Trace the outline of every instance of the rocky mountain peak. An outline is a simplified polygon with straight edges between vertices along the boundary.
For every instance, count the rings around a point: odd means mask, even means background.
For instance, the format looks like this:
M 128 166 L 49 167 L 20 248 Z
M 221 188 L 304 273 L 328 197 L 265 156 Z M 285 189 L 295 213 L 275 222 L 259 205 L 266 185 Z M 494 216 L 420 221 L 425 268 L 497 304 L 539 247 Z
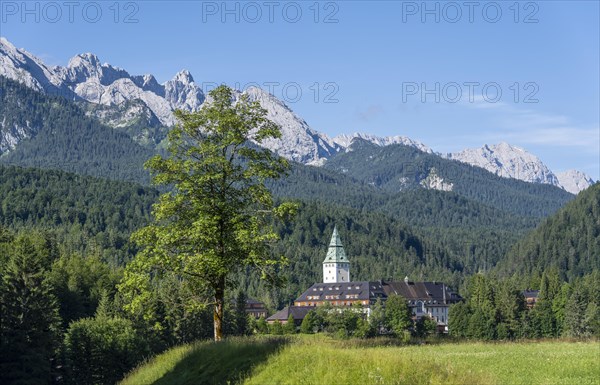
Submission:
M 194 83 L 194 79 L 189 71 L 184 69 L 180 71 L 176 74 L 172 80 L 178 82 L 188 85 Z
M 23 56 L 18 49 L 4 37 L 0 37 L 0 51 L 3 55 L 12 56 L 16 56 L 20 58 Z
M 528 182 L 549 184 L 560 187 L 560 184 L 556 176 L 539 158 L 523 149 L 504 142 L 494 145 L 487 144 L 480 148 L 472 149 L 467 149 L 460 152 L 446 155 L 447 158 L 452 159 L 475 166 L 483 168 L 500 176 L 522 180 Z
M 593 179 L 586 174 L 577 170 L 568 170 L 563 172 L 557 173 L 556 175 L 562 188 L 569 192 L 573 194 L 577 194 L 582 191 L 586 189 L 595 183 Z
M 355 132 L 355 133 L 348 135 L 344 133 L 333 138 L 333 142 L 342 147 L 348 149 L 356 139 L 362 139 L 372 143 L 378 146 L 383 147 L 390 145 L 397 144 L 408 145 L 406 146 L 414 147 L 424 152 L 433 153 L 431 149 L 422 143 L 401 135 L 381 137 L 375 135 Z
M 95 68 L 100 69 L 101 65 L 99 58 L 95 55 L 91 53 L 82 53 L 84 54 L 79 54 L 70 59 L 67 67 L 70 68 L 84 67 L 87 68 Z

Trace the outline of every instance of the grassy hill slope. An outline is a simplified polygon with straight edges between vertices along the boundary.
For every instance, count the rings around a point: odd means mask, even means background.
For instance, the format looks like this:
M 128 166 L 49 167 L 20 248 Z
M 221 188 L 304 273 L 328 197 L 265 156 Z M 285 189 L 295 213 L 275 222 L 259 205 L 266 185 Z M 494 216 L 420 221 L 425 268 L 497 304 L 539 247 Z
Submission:
M 553 341 L 522 343 L 470 343 L 412 346 L 384 346 L 377 343 L 391 340 L 359 341 L 339 341 L 321 335 L 292 337 L 288 340 L 265 338 L 236 339 L 217 344 L 206 342 L 174 348 L 156 357 L 130 374 L 120 385 L 187 385 L 239 383 L 247 384 L 470 384 L 597 384 L 600 373 L 596 360 L 599 347 L 596 342 L 579 342 Z

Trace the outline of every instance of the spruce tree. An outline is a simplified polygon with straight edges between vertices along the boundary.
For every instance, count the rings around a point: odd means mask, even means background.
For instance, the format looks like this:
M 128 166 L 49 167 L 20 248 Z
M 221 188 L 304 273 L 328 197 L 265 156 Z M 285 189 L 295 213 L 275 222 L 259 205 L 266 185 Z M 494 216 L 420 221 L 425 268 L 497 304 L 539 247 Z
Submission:
M 583 337 L 587 335 L 586 314 L 586 304 L 581 285 L 577 282 L 573 292 L 567 303 L 565 308 L 564 331 L 565 335 L 571 337 Z
M 248 319 L 246 311 L 247 298 L 245 294 L 242 290 L 239 290 L 235 300 L 236 300 L 234 312 L 234 322 L 235 334 L 240 336 L 248 334 Z
M 43 384 L 50 383 L 52 379 L 52 365 L 59 342 L 60 319 L 57 302 L 46 274 L 49 263 L 47 252 L 41 245 L 44 241 L 27 235 L 22 235 L 13 242 L 13 251 L 2 273 L 0 284 L 0 383 L 30 383 Z

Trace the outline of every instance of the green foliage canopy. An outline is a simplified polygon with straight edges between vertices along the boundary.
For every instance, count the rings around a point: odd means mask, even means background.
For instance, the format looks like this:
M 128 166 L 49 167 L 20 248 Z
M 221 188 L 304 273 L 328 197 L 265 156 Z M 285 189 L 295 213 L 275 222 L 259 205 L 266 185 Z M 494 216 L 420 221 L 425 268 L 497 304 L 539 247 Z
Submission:
M 277 235 L 270 227 L 272 216 L 283 216 L 292 209 L 284 203 L 275 209 L 271 194 L 264 183 L 267 178 L 277 178 L 284 173 L 288 165 L 286 161 L 266 150 L 257 148 L 252 144 L 281 137 L 279 127 L 266 118 L 266 111 L 256 102 L 251 102 L 246 95 L 235 100 L 233 91 L 224 85 L 210 92 L 211 102 L 196 113 L 176 112 L 181 124 L 169 133 L 169 159 L 158 155 L 150 159 L 145 165 L 153 171 L 153 180 L 157 184 L 174 186 L 174 191 L 163 194 L 153 208 L 154 222 L 134 233 L 131 238 L 143 248 L 132 263 L 128 265 L 121 287 L 132 311 L 152 294 L 148 284 L 149 273 L 174 274 L 189 282 L 195 287 L 208 289 L 214 301 L 215 339 L 220 340 L 222 335 L 223 305 L 227 277 L 244 266 L 258 267 L 264 278 L 276 278 L 271 269 L 284 261 L 269 254 L 269 244 L 277 239 Z

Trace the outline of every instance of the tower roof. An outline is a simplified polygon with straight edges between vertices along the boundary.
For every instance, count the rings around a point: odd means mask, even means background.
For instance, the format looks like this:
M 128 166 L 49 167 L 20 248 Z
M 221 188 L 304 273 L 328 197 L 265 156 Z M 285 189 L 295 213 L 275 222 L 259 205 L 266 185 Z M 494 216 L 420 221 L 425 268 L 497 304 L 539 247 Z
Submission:
M 349 261 L 346 255 L 337 230 L 337 227 L 334 227 L 334 229 L 329 246 L 327 254 L 323 263 L 327 263 L 344 262 L 348 263 Z

